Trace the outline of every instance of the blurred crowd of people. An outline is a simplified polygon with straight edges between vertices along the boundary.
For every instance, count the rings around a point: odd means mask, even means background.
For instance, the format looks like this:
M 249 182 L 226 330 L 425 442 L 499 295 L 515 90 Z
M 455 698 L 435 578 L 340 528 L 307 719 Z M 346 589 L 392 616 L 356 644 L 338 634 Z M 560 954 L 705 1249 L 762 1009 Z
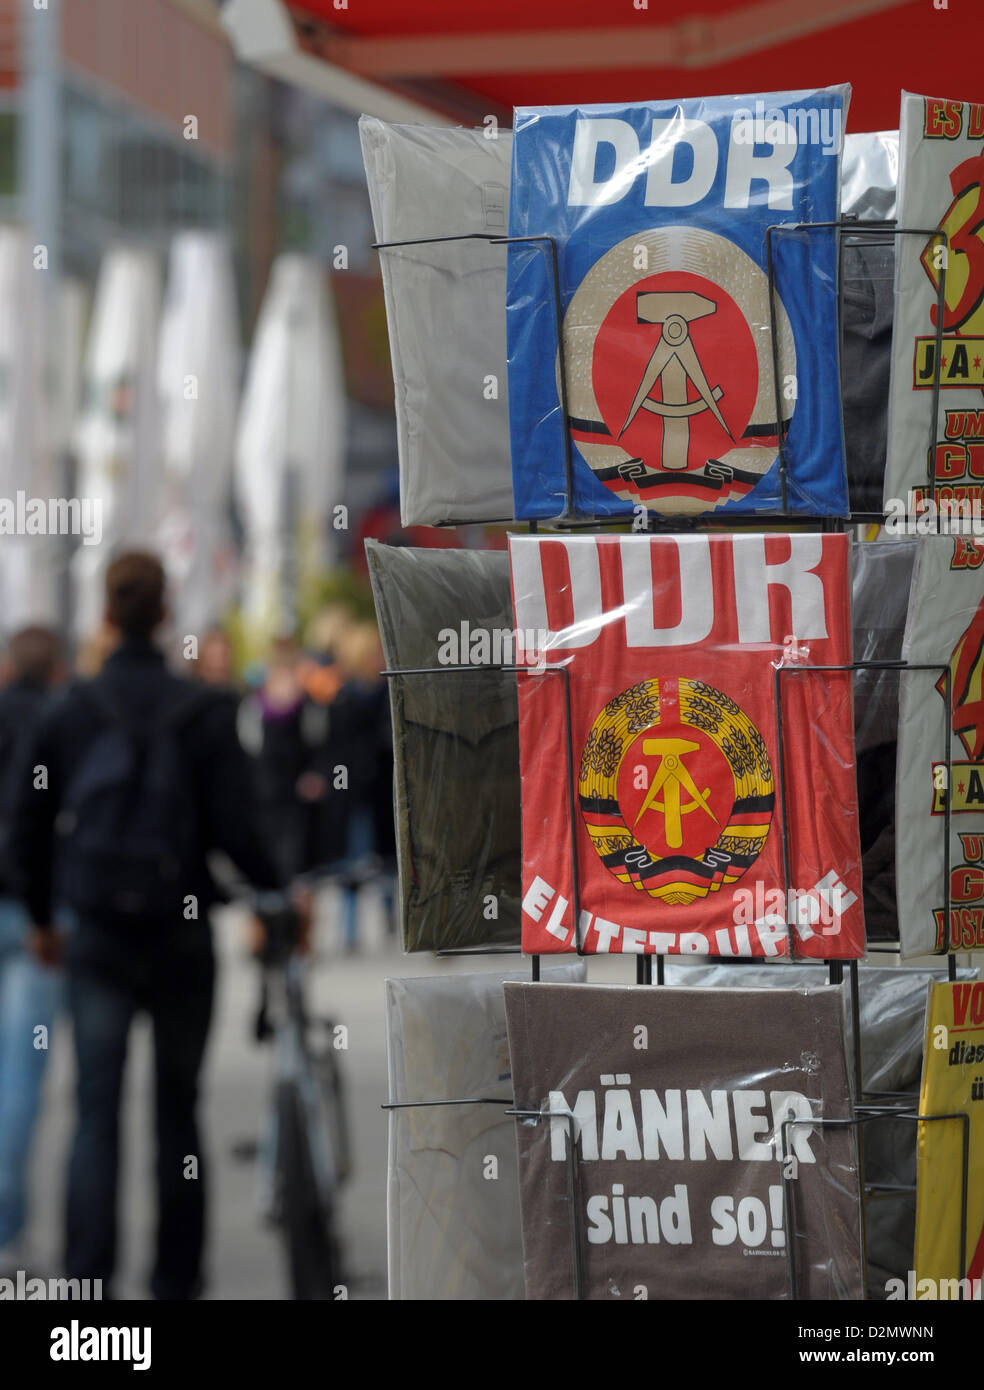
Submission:
M 78 1119 L 68 1178 L 65 1267 L 69 1278 L 101 1278 L 109 1297 L 115 1262 L 119 1107 L 129 1025 L 137 1011 L 149 1012 L 154 1027 L 159 1231 L 151 1288 L 156 1297 L 188 1298 L 200 1292 L 206 1183 L 181 1180 L 186 1155 L 201 1153 L 196 1125 L 197 1084 L 212 1010 L 214 966 L 208 920 L 209 906 L 244 890 L 291 900 L 307 913 L 319 885 L 330 879 L 340 890 L 339 942 L 350 953 L 359 948 L 359 905 L 368 882 L 381 889 L 389 932 L 394 933 L 393 755 L 384 665 L 377 629 L 343 602 L 323 608 L 302 636 L 273 640 L 265 660 L 239 671 L 227 630 L 212 627 L 169 658 L 159 639 L 166 623 L 163 570 L 154 556 L 131 553 L 108 570 L 105 626 L 78 652 L 73 673 L 58 633 L 38 626 L 10 635 L 0 665 L 0 1273 L 25 1267 L 26 1173 L 50 1036 L 64 1005 L 71 1017 L 76 1052 Z M 173 890 L 162 864 L 173 861 Z
M 388 695 L 381 672 L 385 663 L 375 624 L 357 620 L 343 604 L 325 608 L 309 626 L 304 646 L 287 637 L 274 642 L 259 683 L 241 702 L 238 724 L 241 742 L 255 761 L 259 812 L 284 875 L 291 881 L 336 877 L 344 891 L 343 938 L 348 952 L 357 950 L 357 906 L 360 884 L 378 878 L 382 886 L 388 932 L 395 934 L 393 879 L 395 860 L 392 739 Z M 208 634 L 198 662 L 200 678 L 213 681 L 230 663 L 231 653 L 221 631 Z

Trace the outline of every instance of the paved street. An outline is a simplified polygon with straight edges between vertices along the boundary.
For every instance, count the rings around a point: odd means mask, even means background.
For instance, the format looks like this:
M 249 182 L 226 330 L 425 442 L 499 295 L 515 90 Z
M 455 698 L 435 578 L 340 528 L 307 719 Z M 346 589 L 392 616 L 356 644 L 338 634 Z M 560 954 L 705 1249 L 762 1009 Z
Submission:
M 206 1068 L 202 1112 L 211 1179 L 209 1298 L 278 1299 L 288 1295 L 278 1234 L 264 1225 L 256 1207 L 256 1162 L 250 1157 L 270 1098 L 271 1049 L 256 1045 L 250 1035 L 257 1001 L 258 971 L 242 949 L 241 917 L 228 910 L 217 921 L 216 941 L 220 962 L 218 995 Z M 385 1098 L 385 1049 L 381 981 L 405 968 L 408 959 L 384 941 L 378 900 L 368 892 L 362 911 L 363 953 L 353 958 L 340 955 L 333 928 L 333 898 L 328 894 L 319 911 L 318 952 L 310 971 L 314 1006 L 349 1026 L 349 1051 L 342 1054 L 348 1088 L 356 1171 L 346 1193 L 344 1226 L 353 1277 L 351 1297 L 385 1298 L 385 1204 L 386 1116 L 379 1106 Z M 133 1030 L 125 1093 L 122 1244 L 118 1290 L 120 1297 L 145 1298 L 154 1220 L 150 1028 L 142 1020 Z M 43 1119 L 37 1136 L 33 1172 L 32 1266 L 57 1272 L 61 1235 L 65 1164 L 72 1123 L 74 1065 L 67 1025 L 53 1039 Z M 427 971 L 429 957 L 410 963 Z
M 242 914 L 227 910 L 217 923 L 216 938 L 220 964 L 218 997 L 206 1070 L 202 1111 L 211 1175 L 210 1299 L 282 1299 L 289 1295 L 277 1232 L 264 1225 L 257 1208 L 257 1168 L 252 1156 L 270 1095 L 271 1050 L 253 1043 L 251 1032 L 257 1001 L 258 971 L 242 947 Z M 361 953 L 353 958 L 342 954 L 336 928 L 337 900 L 329 889 L 319 907 L 316 955 L 309 972 L 314 1009 L 349 1027 L 349 1049 L 343 1054 L 356 1171 L 344 1195 L 343 1222 L 352 1299 L 386 1298 L 386 1114 L 379 1108 L 387 1096 L 383 983 L 385 977 L 500 969 L 503 958 L 438 959 L 428 954 L 406 956 L 385 938 L 380 900 L 370 888 L 360 909 Z M 123 1244 L 118 1291 L 123 1298 L 144 1298 L 152 1246 L 154 1209 L 149 1030 L 141 1022 L 133 1033 L 124 1104 Z M 59 1273 L 65 1161 L 72 1123 L 73 1062 L 67 1026 L 54 1036 L 43 1119 L 37 1137 L 33 1170 L 32 1272 Z M 592 958 L 588 971 L 595 982 L 624 982 L 633 978 L 632 963 L 617 957 Z
M 217 1003 L 206 1069 L 202 1115 L 211 1175 L 210 1297 L 222 1299 L 283 1299 L 288 1293 L 277 1232 L 263 1225 L 256 1206 L 256 1163 L 242 1152 L 255 1144 L 269 1099 L 271 1051 L 252 1042 L 251 1031 L 257 1000 L 258 972 L 241 947 L 241 917 L 227 910 L 215 929 L 220 968 Z M 343 956 L 335 929 L 336 903 L 331 889 L 320 904 L 317 954 L 310 973 L 314 1009 L 348 1025 L 350 1049 L 342 1055 L 347 1083 L 355 1164 L 355 1175 L 346 1189 L 343 1216 L 353 1298 L 386 1298 L 386 1114 L 379 1108 L 387 1095 L 382 981 L 388 976 L 460 972 L 501 967 L 502 959 L 439 960 L 430 955 L 406 956 L 384 937 L 381 905 L 373 890 L 367 890 L 360 914 L 361 955 Z M 141 1022 L 133 1031 L 125 1090 L 121 1260 L 117 1294 L 125 1298 L 144 1298 L 155 1223 L 149 1029 Z M 43 1119 L 37 1136 L 33 1174 L 32 1266 L 40 1272 L 58 1272 L 66 1156 L 72 1121 L 73 1062 L 67 1026 L 53 1038 Z M 615 960 L 596 963 L 591 974 L 610 976 Z M 627 978 L 624 962 L 613 978 Z

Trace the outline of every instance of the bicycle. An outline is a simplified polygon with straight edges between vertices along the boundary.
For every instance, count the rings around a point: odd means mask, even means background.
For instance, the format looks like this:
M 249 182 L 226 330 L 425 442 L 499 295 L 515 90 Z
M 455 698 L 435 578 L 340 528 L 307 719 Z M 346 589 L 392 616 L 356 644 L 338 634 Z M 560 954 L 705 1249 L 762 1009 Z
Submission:
M 257 1040 L 275 1043 L 275 1075 L 270 1133 L 261 1156 L 272 1191 L 274 1217 L 283 1231 L 292 1294 L 296 1300 L 335 1300 L 345 1283 L 341 1246 L 337 1228 L 338 1195 L 351 1170 L 348 1126 L 342 1075 L 334 1045 L 334 1022 L 309 1015 L 304 992 L 304 965 L 296 950 L 299 920 L 295 910 L 279 908 L 269 913 L 257 908 L 257 914 L 266 929 L 266 939 L 258 958 L 263 968 L 260 1003 L 254 1030 Z

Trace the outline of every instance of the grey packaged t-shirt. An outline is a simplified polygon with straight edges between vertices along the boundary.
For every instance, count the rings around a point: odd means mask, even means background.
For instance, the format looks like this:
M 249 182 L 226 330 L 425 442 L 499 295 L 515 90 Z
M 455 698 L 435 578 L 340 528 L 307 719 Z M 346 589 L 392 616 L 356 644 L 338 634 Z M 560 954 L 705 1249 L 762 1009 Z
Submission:
M 793 1283 L 800 1299 L 863 1297 L 859 1176 L 853 1129 L 819 1127 L 810 1122 L 851 1116 L 840 994 L 838 988 L 735 990 L 507 983 L 504 988 L 516 1107 L 546 1116 L 517 1120 L 527 1298 L 575 1298 L 576 1247 L 583 1270 L 582 1298 L 655 1299 L 784 1299 Z M 787 1174 L 794 1270 L 786 1255 L 783 1171 Z M 806 1122 L 788 1129 L 783 1147 L 783 1125 L 791 1115 Z M 569 1159 L 571 1127 L 576 1135 L 574 1172 Z
M 407 951 L 520 943 L 521 842 L 518 731 L 515 674 L 475 666 L 467 671 L 389 678 L 395 769 L 395 805 L 403 944 Z M 368 540 L 366 550 L 384 653 L 391 671 L 467 663 L 471 655 L 502 660 L 504 635 L 513 632 L 508 557 L 504 552 L 399 548 Z M 488 655 L 480 651 L 481 634 L 488 634 Z
M 851 511 L 881 513 L 886 456 L 887 415 L 894 308 L 895 237 L 889 228 L 883 233 L 868 232 L 854 237 L 845 232 L 841 246 L 842 350 L 841 371 L 843 414 Z M 841 170 L 841 215 L 864 221 L 881 221 L 895 218 L 899 147 L 898 131 L 846 134 Z
M 524 1297 L 522 1242 L 514 1121 L 505 1113 L 512 1103 L 512 1083 L 506 1029 L 503 981 L 528 979 L 528 972 L 495 971 L 385 981 L 389 1096 L 394 1103 L 439 1100 L 503 1101 L 499 1104 L 404 1105 L 389 1112 L 387 1224 L 390 1298 L 411 1300 L 520 1299 Z M 580 962 L 544 969 L 544 979 L 572 983 L 585 979 L 585 965 Z
M 506 248 L 487 239 L 507 235 L 512 132 L 476 130 L 386 124 L 364 114 L 359 122 L 376 238 L 380 242 L 436 238 L 420 244 L 380 251 L 394 381 L 400 464 L 401 514 L 404 525 L 509 520 L 514 513 L 509 440 L 505 316 Z
M 851 133 L 845 135 L 841 167 L 841 217 L 852 216 L 862 220 L 888 220 L 896 218 L 896 208 L 899 159 L 899 133 L 892 131 Z

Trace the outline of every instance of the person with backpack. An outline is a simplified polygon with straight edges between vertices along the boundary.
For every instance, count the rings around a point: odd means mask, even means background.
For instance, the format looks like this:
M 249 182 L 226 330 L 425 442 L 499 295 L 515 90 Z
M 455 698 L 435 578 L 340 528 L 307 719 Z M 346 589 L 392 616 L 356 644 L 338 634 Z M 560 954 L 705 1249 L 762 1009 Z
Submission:
M 27 1267 L 30 1262 L 22 1241 L 27 1219 L 26 1181 L 31 1144 L 40 1106 L 43 1078 L 53 1026 L 60 1002 L 62 980 L 59 974 L 44 970 L 27 950 L 30 921 L 16 893 L 16 874 L 9 855 L 18 767 L 23 751 L 62 671 L 58 636 L 46 627 L 32 626 L 17 631 L 10 639 L 6 650 L 7 683 L 0 692 L 0 1277 Z
M 38 959 L 52 964 L 64 956 L 77 1061 L 77 1126 L 68 1170 L 66 1277 L 102 1279 L 104 1296 L 110 1296 L 115 1260 L 120 1097 L 129 1028 L 138 1010 L 150 1014 L 154 1038 L 158 1213 L 157 1250 L 150 1285 L 155 1298 L 186 1300 L 201 1293 L 207 1173 L 196 1121 L 198 1082 L 212 1012 L 214 965 L 207 910 L 220 896 L 206 863 L 209 851 L 221 851 L 260 894 L 256 911 L 289 911 L 283 881 L 255 829 L 248 762 L 237 739 L 235 696 L 170 673 L 152 637 L 165 619 L 165 576 L 156 556 L 132 551 L 111 562 L 106 575 L 106 621 L 117 640 L 98 677 L 73 684 L 41 721 L 20 777 L 12 851 L 20 866 Z M 62 937 L 52 925 L 52 902 L 64 902 L 74 915 L 73 929 Z

